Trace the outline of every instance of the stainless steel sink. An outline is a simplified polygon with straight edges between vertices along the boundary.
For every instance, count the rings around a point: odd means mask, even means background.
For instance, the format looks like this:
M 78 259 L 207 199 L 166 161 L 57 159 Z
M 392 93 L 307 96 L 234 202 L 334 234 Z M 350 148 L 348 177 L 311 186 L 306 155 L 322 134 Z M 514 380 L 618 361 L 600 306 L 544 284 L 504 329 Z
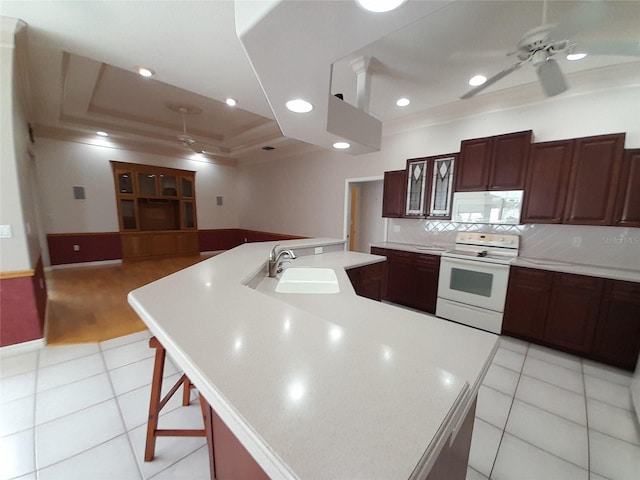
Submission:
M 290 267 L 283 272 L 274 292 L 281 293 L 316 294 L 334 294 L 340 292 L 338 280 L 334 270 L 327 268 L 299 267 Z

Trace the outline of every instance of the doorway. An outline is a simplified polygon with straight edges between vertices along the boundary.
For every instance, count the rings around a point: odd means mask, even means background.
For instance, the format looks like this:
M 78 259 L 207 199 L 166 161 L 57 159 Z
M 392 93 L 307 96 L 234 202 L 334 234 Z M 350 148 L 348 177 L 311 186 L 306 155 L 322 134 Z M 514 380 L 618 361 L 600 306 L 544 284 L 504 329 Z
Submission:
M 386 220 L 382 216 L 383 176 L 351 179 L 345 180 L 345 217 L 344 236 L 347 242 L 347 250 L 370 254 L 370 244 L 385 241 L 386 237 Z

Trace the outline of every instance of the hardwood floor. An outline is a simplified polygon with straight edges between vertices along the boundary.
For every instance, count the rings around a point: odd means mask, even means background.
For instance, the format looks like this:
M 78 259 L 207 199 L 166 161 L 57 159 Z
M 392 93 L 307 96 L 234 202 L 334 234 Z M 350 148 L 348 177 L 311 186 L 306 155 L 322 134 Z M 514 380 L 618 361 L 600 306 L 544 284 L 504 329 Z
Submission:
M 46 273 L 46 279 L 49 298 L 46 337 L 48 345 L 56 345 L 102 341 L 143 330 L 147 328 L 127 302 L 127 294 L 134 289 L 206 259 L 210 257 L 197 255 L 162 259 L 131 261 L 116 265 L 92 266 L 55 269 Z

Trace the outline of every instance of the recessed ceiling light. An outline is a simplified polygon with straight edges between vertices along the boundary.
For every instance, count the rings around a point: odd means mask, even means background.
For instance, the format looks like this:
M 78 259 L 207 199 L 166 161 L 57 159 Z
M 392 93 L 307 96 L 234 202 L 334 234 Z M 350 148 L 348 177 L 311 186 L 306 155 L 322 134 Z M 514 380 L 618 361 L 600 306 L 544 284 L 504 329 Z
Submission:
M 232 107 L 237 105 L 237 100 L 234 100 L 236 99 L 230 97 L 225 100 L 225 102 L 227 105 Z
M 104 131 L 98 131 L 95 133 L 99 136 L 104 137 L 108 137 L 108 133 Z
M 478 86 L 484 84 L 487 80 L 486 76 L 481 75 L 477 75 L 473 77 L 468 82 L 470 86 Z
M 356 0 L 358 4 L 367 10 L 373 12 L 378 13 L 387 12 L 395 9 L 402 5 L 407 0 Z
M 140 75 L 144 77 L 150 77 L 154 75 L 155 71 L 152 69 L 140 66 L 139 66 L 135 68 L 139 74 Z
M 588 55 L 585 53 L 572 53 L 574 52 L 567 54 L 566 59 L 570 61 L 573 61 L 580 60 L 586 57 Z
M 410 104 L 410 100 L 407 98 L 402 97 L 404 98 L 400 98 L 396 101 L 396 105 L 400 107 L 404 107 L 409 105 Z
M 350 144 L 347 142 L 340 141 L 333 144 L 333 147 L 337 149 L 346 149 L 350 148 Z
M 312 104 L 304 100 L 300 99 L 294 99 L 286 102 L 286 107 L 291 111 L 297 113 L 306 113 L 310 112 L 313 108 Z

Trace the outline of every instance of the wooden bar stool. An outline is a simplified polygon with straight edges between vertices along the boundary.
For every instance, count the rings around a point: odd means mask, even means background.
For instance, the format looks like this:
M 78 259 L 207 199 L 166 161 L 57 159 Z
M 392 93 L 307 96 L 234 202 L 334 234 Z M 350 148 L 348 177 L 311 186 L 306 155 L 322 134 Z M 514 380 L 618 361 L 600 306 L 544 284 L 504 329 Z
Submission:
M 207 440 L 210 457 L 211 478 L 215 480 L 215 467 L 213 459 L 213 438 L 211 426 L 211 416 L 209 403 L 200 395 L 200 401 L 205 427 L 201 429 L 158 429 L 158 423 L 160 411 L 179 389 L 183 387 L 182 405 L 187 407 L 190 403 L 190 392 L 194 386 L 184 373 L 165 396 L 161 397 L 162 384 L 166 354 L 166 350 L 155 337 L 151 337 L 148 345 L 156 350 L 152 383 L 144 460 L 148 462 L 154 460 L 156 440 L 158 436 L 179 436 L 188 437 L 205 436 Z

